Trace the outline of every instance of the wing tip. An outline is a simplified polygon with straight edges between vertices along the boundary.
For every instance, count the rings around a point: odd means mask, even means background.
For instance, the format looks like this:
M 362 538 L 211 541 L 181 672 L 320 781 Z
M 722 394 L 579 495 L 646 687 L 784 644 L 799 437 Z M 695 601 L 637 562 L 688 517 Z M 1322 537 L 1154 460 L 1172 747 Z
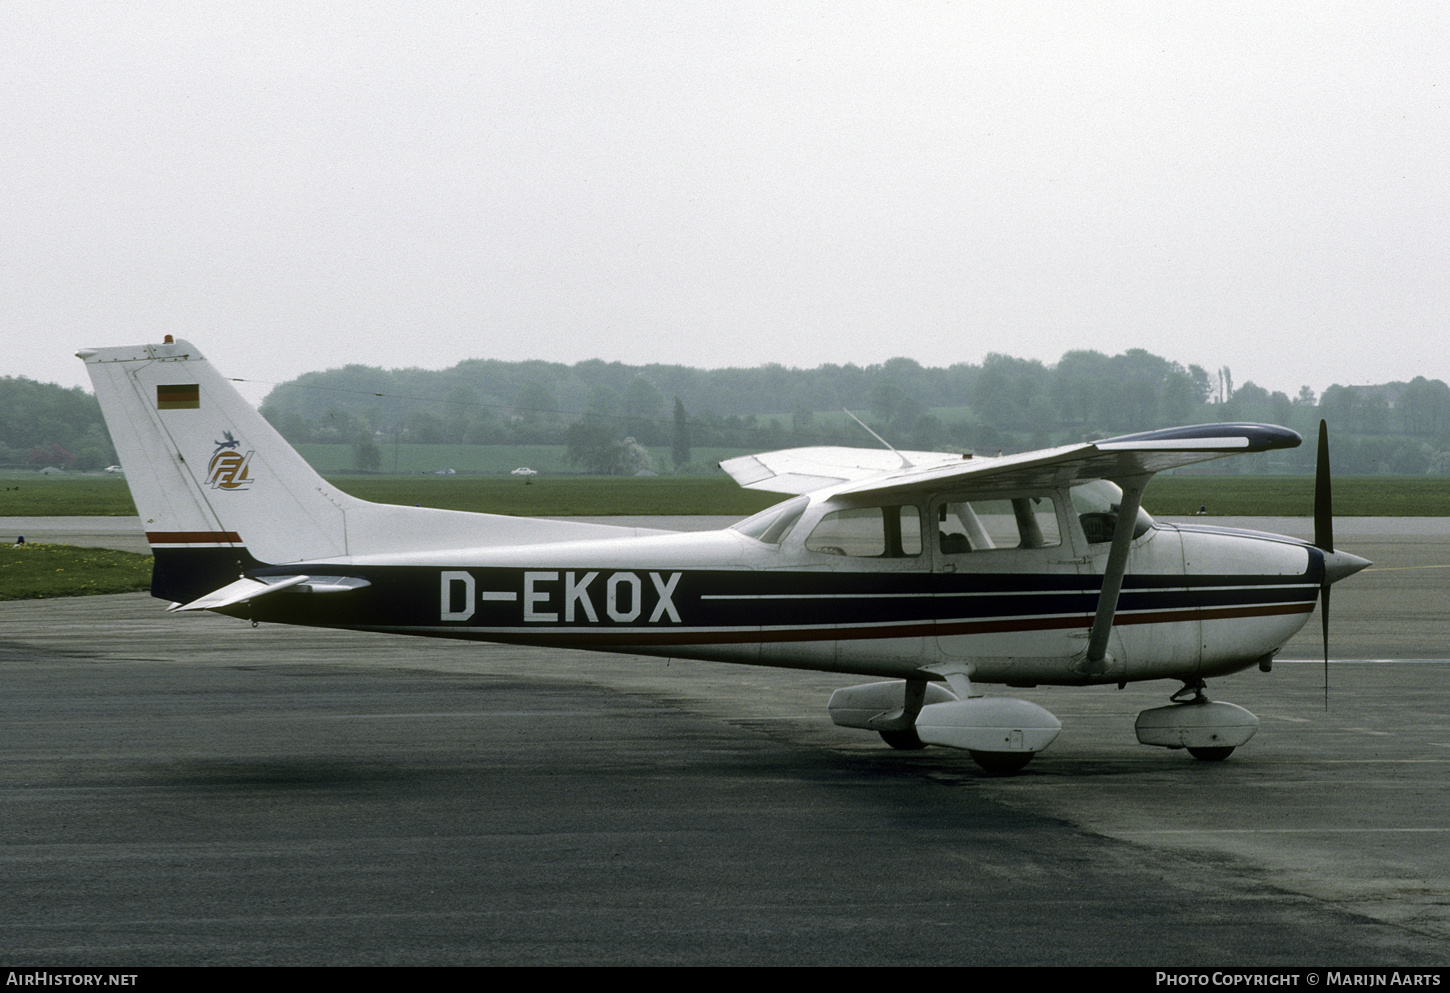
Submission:
M 1110 450 L 1114 447 L 1130 448 L 1193 449 L 1205 450 L 1220 449 L 1227 452 L 1249 453 L 1298 447 L 1303 439 L 1296 431 L 1277 425 L 1248 422 L 1224 422 L 1226 423 L 1191 425 L 1143 432 L 1105 439 L 1096 443 L 1099 449 Z

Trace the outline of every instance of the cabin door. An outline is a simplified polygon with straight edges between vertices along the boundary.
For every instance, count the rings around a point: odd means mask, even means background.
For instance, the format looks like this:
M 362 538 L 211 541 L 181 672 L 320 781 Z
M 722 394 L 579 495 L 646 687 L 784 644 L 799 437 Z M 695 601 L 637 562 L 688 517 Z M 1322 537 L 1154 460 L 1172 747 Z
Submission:
M 984 675 L 993 670 L 995 677 L 1016 676 L 1028 684 L 1062 671 L 1064 662 L 1084 652 L 1092 611 L 1085 595 L 1083 573 L 1087 565 L 1075 551 L 1063 493 L 1049 492 L 989 498 L 944 496 L 933 501 L 927 510 L 936 587 L 936 648 L 946 660 L 971 659 Z

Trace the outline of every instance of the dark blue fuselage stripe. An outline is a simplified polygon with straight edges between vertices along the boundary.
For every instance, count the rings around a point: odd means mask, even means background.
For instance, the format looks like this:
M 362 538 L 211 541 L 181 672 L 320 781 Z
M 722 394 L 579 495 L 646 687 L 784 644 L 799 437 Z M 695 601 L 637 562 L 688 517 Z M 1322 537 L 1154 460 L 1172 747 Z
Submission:
M 508 640 L 543 638 L 602 641 L 601 634 L 614 629 L 623 643 L 638 643 L 641 636 L 687 643 L 863 637 L 884 638 L 1088 627 L 1097 604 L 1099 576 L 894 573 L 793 573 L 711 570 L 455 569 L 415 566 L 311 565 L 310 572 L 364 578 L 370 585 L 350 592 L 307 595 L 282 590 L 226 611 L 259 620 L 344 627 L 426 628 L 430 634 L 456 629 L 459 637 L 496 637 L 487 632 L 509 632 Z M 1318 599 L 1318 586 L 1302 577 L 1226 576 L 1129 576 L 1120 602 L 1116 624 L 1164 623 L 1220 617 L 1307 613 Z M 296 566 L 253 569 L 259 575 L 296 575 Z M 444 593 L 445 576 L 468 576 Z M 616 600 L 606 601 L 607 589 L 615 589 Z M 473 600 L 464 601 L 470 583 Z
M 565 647 L 656 647 L 669 646 L 830 642 L 980 635 L 1091 628 L 1091 617 L 1041 617 L 962 621 L 945 620 L 927 624 L 838 626 L 777 629 L 744 626 L 728 629 L 663 629 L 656 627 L 585 628 L 547 625 L 534 630 L 504 629 L 462 629 L 446 632 L 428 632 L 480 640 Z M 1149 614 L 1117 615 L 1114 623 L 1121 626 L 1221 619 L 1239 619 L 1307 613 L 1313 609 L 1313 603 Z

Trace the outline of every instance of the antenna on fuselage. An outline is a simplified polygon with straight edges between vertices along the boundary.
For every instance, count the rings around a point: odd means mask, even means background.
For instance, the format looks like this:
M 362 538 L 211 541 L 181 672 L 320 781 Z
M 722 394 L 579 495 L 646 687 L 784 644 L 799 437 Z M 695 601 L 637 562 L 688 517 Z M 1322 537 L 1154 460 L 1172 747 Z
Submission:
M 867 425 L 859 418 L 854 415 L 849 409 L 843 408 L 843 411 L 853 420 L 883 445 L 890 450 L 901 459 L 904 468 L 915 468 L 912 462 L 903 455 L 881 436 Z

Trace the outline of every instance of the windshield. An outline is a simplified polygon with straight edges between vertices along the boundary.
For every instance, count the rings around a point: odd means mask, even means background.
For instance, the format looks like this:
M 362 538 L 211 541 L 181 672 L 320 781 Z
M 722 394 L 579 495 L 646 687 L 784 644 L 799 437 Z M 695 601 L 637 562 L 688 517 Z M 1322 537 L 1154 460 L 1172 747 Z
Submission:
M 747 536 L 769 544 L 779 544 L 792 528 L 810 502 L 808 497 L 800 496 L 788 501 L 775 505 L 732 526 L 732 529 Z

